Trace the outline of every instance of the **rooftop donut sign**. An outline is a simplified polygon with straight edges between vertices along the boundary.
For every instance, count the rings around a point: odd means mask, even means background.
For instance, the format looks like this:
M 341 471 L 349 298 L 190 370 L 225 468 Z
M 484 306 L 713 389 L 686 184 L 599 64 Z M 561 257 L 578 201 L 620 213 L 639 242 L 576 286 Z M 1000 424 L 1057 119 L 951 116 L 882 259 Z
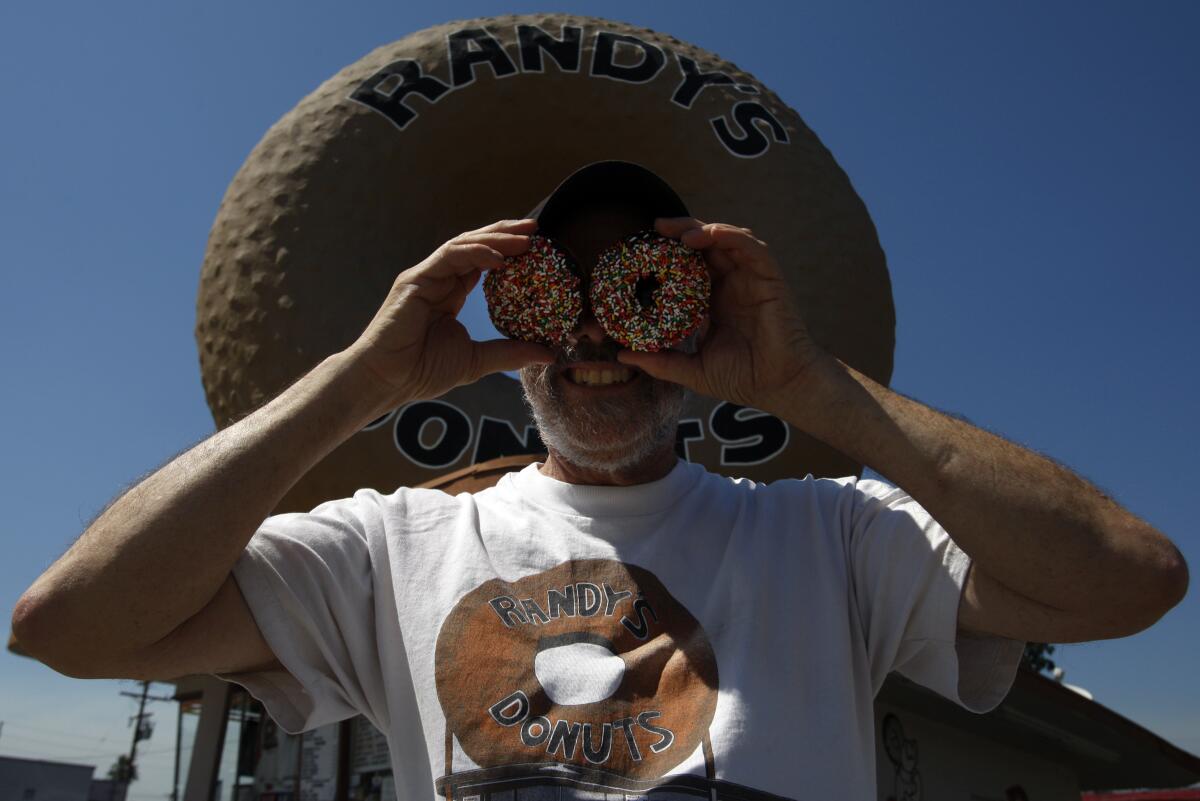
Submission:
M 612 158 L 644 165 L 667 181 L 697 217 L 752 227 L 776 255 L 815 342 L 881 384 L 891 380 L 895 319 L 886 261 L 866 208 L 833 156 L 798 114 L 764 83 L 719 55 L 670 35 L 609 19 L 561 13 L 537 13 L 448 21 L 383 44 L 330 76 L 267 129 L 228 187 L 214 219 L 200 275 L 195 333 L 205 397 L 218 427 L 226 427 L 261 407 L 326 358 L 352 344 L 369 324 L 398 276 L 457 234 L 525 214 L 567 176 L 586 163 Z M 545 452 L 516 380 L 498 373 L 446 393 L 399 407 L 356 433 L 308 472 L 287 495 L 277 511 L 304 511 L 367 486 L 384 490 L 427 483 L 496 459 Z M 678 425 L 676 453 L 715 471 L 759 481 L 806 476 L 844 476 L 861 469 L 849 457 L 760 410 L 693 395 Z
M 542 454 L 546 451 L 535 426 L 515 411 L 516 425 L 511 417 L 497 416 L 498 409 L 475 409 L 468 394 L 460 390 L 439 399 L 412 402 L 392 411 L 369 424 L 362 433 L 388 434 L 398 457 L 418 468 L 443 472 L 508 456 Z M 764 465 L 785 451 L 791 435 L 790 427 L 780 419 L 761 411 L 727 402 L 718 402 L 705 409 L 693 400 L 690 412 L 680 420 L 676 433 L 675 451 L 679 458 L 731 469 Z
M 583 26 L 563 23 L 556 35 L 535 24 L 519 24 L 494 32 L 484 27 L 465 27 L 446 34 L 444 59 L 450 74 L 440 77 L 429 72 L 419 59 L 405 58 L 395 60 L 375 72 L 348 96 L 384 116 L 402 132 L 422 116 L 414 97 L 435 105 L 449 94 L 475 82 L 479 70 L 489 71 L 494 78 L 520 80 L 525 76 L 545 74 L 549 62 L 560 72 L 635 85 L 659 81 L 665 87 L 660 100 L 688 111 L 703 92 L 714 87 L 726 87 L 745 98 L 732 102 L 724 114 L 706 119 L 711 132 L 731 156 L 753 159 L 766 153 L 770 147 L 789 144 L 788 132 L 774 114 L 758 100 L 761 90 L 756 86 L 677 51 L 632 34 L 602 29 L 587 32 Z

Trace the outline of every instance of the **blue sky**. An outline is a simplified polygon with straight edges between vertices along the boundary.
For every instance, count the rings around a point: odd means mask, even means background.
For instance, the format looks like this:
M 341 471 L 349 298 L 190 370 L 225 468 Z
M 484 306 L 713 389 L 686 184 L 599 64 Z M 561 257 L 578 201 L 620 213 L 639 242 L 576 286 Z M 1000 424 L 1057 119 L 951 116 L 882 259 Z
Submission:
M 1200 473 L 1190 449 L 1200 444 L 1195 347 L 1200 151 L 1197 147 L 1200 5 L 1188 3 L 824 4 L 590 3 L 550 7 L 631 22 L 668 33 L 711 50 L 757 76 L 802 116 L 839 161 L 872 214 L 889 263 L 898 317 L 894 389 L 1053 457 L 1088 478 L 1176 541 L 1195 570 L 1200 563 L 1200 535 L 1189 515 Z M 4 370 L 0 606 L 6 617 L 20 594 L 117 491 L 214 430 L 200 384 L 194 328 L 197 283 L 208 232 L 228 182 L 266 129 L 328 76 L 378 46 L 435 23 L 481 15 L 547 10 L 546 5 L 476 4 L 78 3 L 5 4 L 0 13 L 0 84 L 6 113 L 0 131 L 0 357 Z M 1055 655 L 1071 682 L 1090 689 L 1098 700 L 1194 753 L 1200 752 L 1200 696 L 1193 683 L 1200 657 L 1200 611 L 1193 593 L 1155 627 L 1132 638 L 1060 648 Z M 104 770 L 128 746 L 129 684 L 68 680 L 29 660 L 0 654 L 0 754 L 82 759 Z M 160 798 L 168 792 L 173 709 L 159 704 L 160 727 L 133 799 Z M 491 336 L 480 301 L 463 312 L 472 331 Z

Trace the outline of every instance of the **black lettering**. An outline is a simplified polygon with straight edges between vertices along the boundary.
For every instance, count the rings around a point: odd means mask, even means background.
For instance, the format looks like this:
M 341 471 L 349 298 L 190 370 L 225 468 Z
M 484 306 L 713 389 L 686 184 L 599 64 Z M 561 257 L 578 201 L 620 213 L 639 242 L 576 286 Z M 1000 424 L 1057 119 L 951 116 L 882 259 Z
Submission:
M 761 130 L 752 123 L 756 120 L 762 120 L 769 125 L 775 142 L 787 144 L 789 140 L 786 131 L 776 118 L 762 105 L 753 101 L 742 101 L 734 105 L 732 112 L 735 121 L 745 135 L 739 136 L 732 133 L 724 117 L 714 118 L 711 123 L 718 137 L 727 150 L 739 157 L 752 158 L 761 155 L 769 148 L 770 143 Z
M 430 468 L 441 468 L 451 465 L 461 457 L 471 439 L 471 424 L 465 414 L 456 407 L 441 401 L 421 401 L 406 406 L 397 417 L 394 432 L 395 442 L 400 451 L 415 464 Z M 443 428 L 440 437 L 430 447 L 421 442 L 421 434 L 426 424 L 439 420 Z
M 518 690 L 491 706 L 488 711 L 491 717 L 499 724 L 506 727 L 512 726 L 524 720 L 528 714 L 530 706 L 528 698 L 522 691 Z
M 471 83 L 475 79 L 474 68 L 477 63 L 489 63 L 496 78 L 500 78 L 516 73 L 516 68 L 498 40 L 483 28 L 472 28 L 456 31 L 448 36 L 448 41 L 452 83 L 455 88 Z M 470 49 L 472 45 L 477 46 L 475 50 Z
M 707 72 L 702 71 L 694 60 L 677 53 L 675 53 L 684 75 L 684 80 L 680 83 L 672 97 L 672 102 L 689 109 L 697 96 L 702 92 L 705 87 L 712 85 L 729 85 L 735 83 L 734 79 L 725 73 L 719 71 Z
M 515 599 L 509 596 L 500 596 L 488 602 L 507 628 L 513 628 L 512 620 L 526 625 L 530 622 L 525 616 L 519 607 Z
M 619 591 L 615 591 L 605 582 L 603 586 L 606 601 L 605 606 L 605 616 L 612 616 L 618 603 L 623 600 L 632 597 L 633 593 L 627 590 Z
M 480 428 L 472 462 L 477 463 L 506 456 L 546 453 L 546 449 L 535 426 L 526 426 L 524 436 L 520 437 L 511 422 L 490 417 L 484 415 L 480 422 Z
M 620 622 L 636 637 L 640 640 L 646 640 L 648 633 L 648 622 L 646 618 L 647 611 L 656 623 L 658 620 L 658 616 L 644 597 L 640 597 L 633 603 L 633 610 L 639 621 L 636 625 L 629 617 L 622 617 Z
M 598 749 L 592 749 L 593 737 L 592 732 L 594 724 L 588 723 L 583 726 L 583 754 L 586 760 L 593 764 L 602 764 L 608 761 L 612 747 L 612 725 L 608 723 L 601 724 L 601 743 Z
M 557 39 L 539 27 L 525 24 L 516 26 L 522 68 L 522 72 L 544 72 L 541 54 L 543 50 L 556 62 L 560 70 L 568 72 L 579 72 L 582 37 L 582 28 L 573 26 L 562 26 L 563 39 Z
M 421 66 L 417 61 L 405 59 L 394 62 L 382 68 L 358 86 L 350 96 L 351 100 L 358 102 L 382 114 L 401 130 L 419 115 L 404 103 L 405 97 L 415 92 L 432 104 L 451 88 L 435 77 L 423 75 Z
M 559 720 L 555 722 L 547 744 L 547 754 L 554 755 L 557 750 L 562 750 L 564 758 L 568 760 L 572 759 L 577 746 L 581 727 L 579 722 L 571 723 L 565 720 Z
M 576 598 L 574 585 L 567 585 L 562 592 L 555 589 L 547 590 L 547 605 L 550 618 L 558 618 L 560 614 L 570 617 L 574 617 L 576 613 Z
M 650 732 L 659 735 L 660 739 L 655 743 L 650 746 L 651 751 L 656 754 L 666 750 L 672 745 L 675 737 L 672 731 L 663 727 L 651 725 L 648 721 L 661 716 L 661 712 L 657 711 L 645 711 L 638 715 L 637 721 L 640 726 Z
M 583 582 L 575 584 L 579 616 L 590 617 L 596 615 L 603 606 L 604 598 L 600 589 L 596 584 Z
M 636 762 L 640 762 L 642 758 L 633 730 L 634 718 L 626 717 L 613 722 L 613 728 L 623 730 L 631 757 Z
M 690 461 L 688 442 L 696 440 L 704 440 L 703 428 L 700 420 L 692 419 L 686 419 L 679 422 L 676 433 L 675 452 L 679 458 Z
M 658 47 L 633 36 L 605 31 L 597 32 L 591 71 L 592 76 L 603 76 L 630 83 L 645 83 L 653 79 L 667 62 L 663 51 Z M 616 43 L 625 43 L 640 48 L 643 56 L 637 65 L 619 65 L 614 62 Z
M 549 618 L 545 611 L 541 609 L 534 599 L 522 599 L 521 603 L 528 617 L 531 622 L 535 621 L 543 624 L 549 622 Z
M 521 731 L 521 740 L 525 746 L 532 747 L 540 745 L 546 741 L 550 733 L 550 724 L 548 718 L 537 716 L 526 720 L 522 726 Z
M 777 418 L 763 412 L 725 402 L 715 407 L 710 418 L 710 427 L 716 437 L 724 443 L 721 449 L 721 464 L 726 465 L 749 465 L 762 463 L 774 457 L 786 447 L 789 439 L 789 430 L 787 424 Z

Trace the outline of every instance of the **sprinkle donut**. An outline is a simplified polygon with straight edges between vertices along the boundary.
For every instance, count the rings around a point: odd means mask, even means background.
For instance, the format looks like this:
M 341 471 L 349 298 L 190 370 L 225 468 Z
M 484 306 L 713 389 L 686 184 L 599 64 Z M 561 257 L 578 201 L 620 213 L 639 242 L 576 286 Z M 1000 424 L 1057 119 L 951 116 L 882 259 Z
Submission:
M 505 258 L 505 267 L 487 272 L 483 287 L 490 317 L 497 330 L 511 338 L 560 346 L 576 328 L 582 309 L 582 297 L 579 278 L 568 256 L 546 236 L 536 233 L 531 236 L 529 249 L 518 256 Z
M 590 299 L 595 316 L 607 333 L 624 346 L 637 351 L 656 351 L 671 347 L 684 339 L 699 326 L 707 312 L 710 290 L 709 276 L 701 254 L 677 241 L 652 231 L 642 231 L 601 253 L 592 276 Z

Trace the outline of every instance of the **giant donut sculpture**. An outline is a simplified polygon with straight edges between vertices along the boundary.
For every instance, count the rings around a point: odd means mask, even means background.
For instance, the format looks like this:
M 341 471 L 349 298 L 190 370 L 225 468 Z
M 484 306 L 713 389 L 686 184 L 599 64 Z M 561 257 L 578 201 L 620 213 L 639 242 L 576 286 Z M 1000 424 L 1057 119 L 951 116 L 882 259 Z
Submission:
M 496 220 L 523 216 L 572 171 L 595 160 L 620 159 L 646 165 L 673 186 L 698 218 L 749 227 L 773 248 L 815 341 L 841 359 L 884 385 L 891 377 L 895 319 L 885 258 L 866 209 L 832 155 L 795 112 L 758 79 L 718 56 L 672 36 L 614 21 L 566 14 L 527 14 L 457 21 L 413 33 L 370 53 L 324 82 L 266 132 L 228 188 L 212 228 L 200 277 L 195 330 L 206 397 L 218 427 L 225 427 L 267 402 L 324 358 L 352 343 L 374 315 L 399 271 L 418 263 L 448 238 Z M 304 510 L 362 487 L 414 485 L 478 462 L 541 449 L 515 380 L 497 374 L 433 400 L 408 405 L 348 440 L 298 482 L 277 510 Z M 844 476 L 861 469 L 852 459 L 772 418 L 708 398 L 694 399 L 680 428 L 680 452 L 716 471 L 765 481 L 784 476 Z
M 470 759 L 481 768 L 552 761 L 597 768 L 634 779 L 663 776 L 697 751 L 707 734 L 716 708 L 718 684 L 717 661 L 702 626 L 651 573 L 639 567 L 605 559 L 573 560 L 516 581 L 490 580 L 464 596 L 446 618 L 439 633 L 435 656 L 437 693 L 450 731 Z M 585 703 L 566 703 L 538 680 L 535 668 L 538 656 L 556 648 L 585 643 L 620 658 L 624 669 Z

